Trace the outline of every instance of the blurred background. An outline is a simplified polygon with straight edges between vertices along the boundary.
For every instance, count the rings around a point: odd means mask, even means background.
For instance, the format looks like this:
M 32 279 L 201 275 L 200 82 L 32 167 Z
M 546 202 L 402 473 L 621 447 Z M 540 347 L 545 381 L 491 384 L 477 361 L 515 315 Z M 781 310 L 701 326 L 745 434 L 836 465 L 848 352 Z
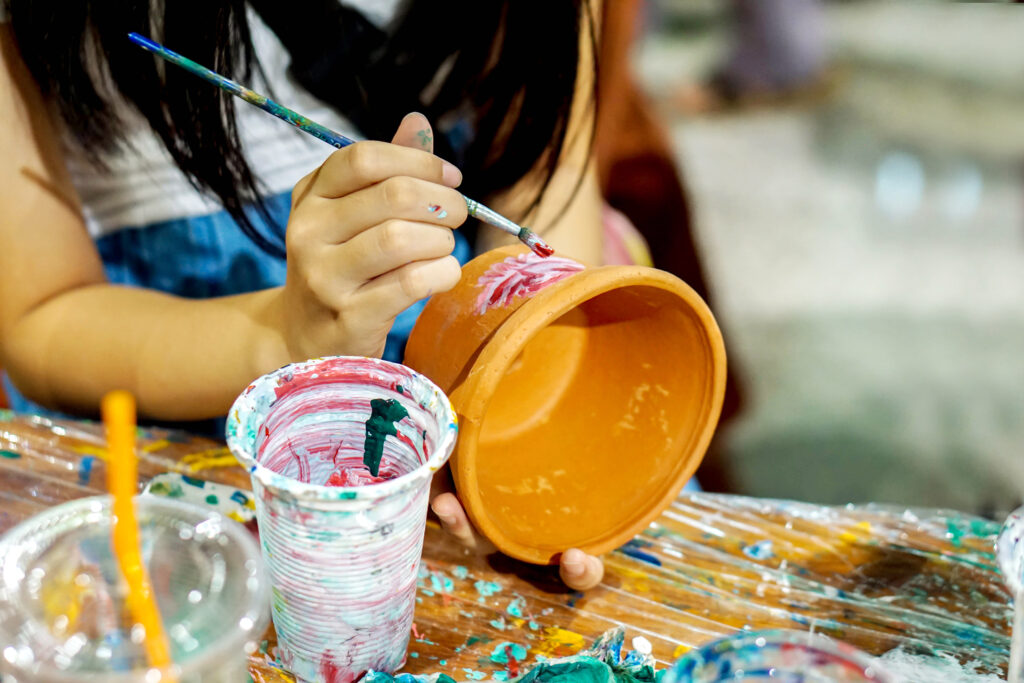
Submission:
M 1024 488 L 1024 6 L 907 0 L 760 1 L 770 17 L 751 17 L 750 3 L 715 0 L 647 0 L 629 57 L 634 75 L 665 129 L 681 173 L 692 220 L 692 233 L 743 396 L 743 407 L 724 428 L 712 455 L 732 490 L 755 495 L 834 503 L 873 501 L 948 507 L 997 516 L 1019 504 Z

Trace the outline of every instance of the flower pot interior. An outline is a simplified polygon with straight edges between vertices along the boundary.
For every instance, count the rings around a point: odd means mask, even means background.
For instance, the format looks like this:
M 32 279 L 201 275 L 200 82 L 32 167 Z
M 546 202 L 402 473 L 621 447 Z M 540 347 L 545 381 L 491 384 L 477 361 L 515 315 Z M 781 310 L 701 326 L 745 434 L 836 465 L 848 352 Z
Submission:
M 507 366 L 487 406 L 475 444 L 462 444 L 460 459 L 472 450 L 472 467 L 458 466 L 459 487 L 471 486 L 479 495 L 481 505 L 473 508 L 497 534 L 500 548 L 530 561 L 549 561 L 570 546 L 602 553 L 626 541 L 671 501 L 700 462 L 721 401 L 715 390 L 717 368 L 707 323 L 677 292 L 653 286 L 637 285 L 608 290 L 584 301 L 540 329 L 508 358 Z

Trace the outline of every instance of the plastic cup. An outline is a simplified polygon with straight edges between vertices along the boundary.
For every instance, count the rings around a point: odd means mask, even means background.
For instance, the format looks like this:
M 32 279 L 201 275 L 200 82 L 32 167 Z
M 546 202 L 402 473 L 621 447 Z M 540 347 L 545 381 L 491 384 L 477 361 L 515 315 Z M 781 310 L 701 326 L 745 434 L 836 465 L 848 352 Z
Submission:
M 446 396 L 425 377 L 401 365 L 360 357 L 331 357 L 294 364 L 258 379 L 237 399 L 228 416 L 227 444 L 238 459 L 251 471 L 262 548 L 273 589 L 272 611 L 282 664 L 302 681 L 349 683 L 368 670 L 392 673 L 404 664 L 415 603 L 415 593 L 432 475 L 444 465 L 453 448 L 457 432 L 454 413 Z M 326 486 L 339 472 L 361 468 L 373 400 L 399 403 L 409 415 L 394 423 L 395 434 L 384 434 L 381 473 L 394 477 L 381 483 L 358 486 Z
M 5 683 L 55 683 L 101 681 L 108 683 L 157 683 L 162 672 L 148 668 L 140 625 L 134 623 L 124 601 L 128 590 L 111 547 L 111 498 L 104 496 L 76 500 L 44 511 L 8 531 L 0 540 L 0 673 Z M 242 526 L 217 513 L 177 501 L 141 495 L 135 499 L 142 551 L 169 642 L 177 680 L 183 683 L 236 683 L 247 679 L 247 653 L 254 650 L 267 625 L 269 592 L 256 542 Z
M 860 650 L 822 635 L 796 631 L 776 630 L 762 632 L 744 633 L 714 641 L 683 656 L 662 678 L 663 683 L 894 683 L 894 679 L 876 661 Z

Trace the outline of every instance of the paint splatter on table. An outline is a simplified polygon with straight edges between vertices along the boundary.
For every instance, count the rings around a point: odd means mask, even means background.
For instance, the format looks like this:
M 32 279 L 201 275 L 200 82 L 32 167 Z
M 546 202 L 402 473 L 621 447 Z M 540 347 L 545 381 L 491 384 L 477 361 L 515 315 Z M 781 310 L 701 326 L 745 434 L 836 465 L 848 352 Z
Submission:
M 416 625 L 404 671 L 415 673 L 444 672 L 456 680 L 508 680 L 545 658 L 575 654 L 612 627 L 625 626 L 628 638 L 643 636 L 660 666 L 668 664 L 692 647 L 743 628 L 814 628 L 878 656 L 902 646 L 907 652 L 958 658 L 985 673 L 1004 673 L 1009 652 L 1010 598 L 996 568 L 992 545 L 1000 525 L 954 512 L 904 509 L 870 505 L 839 508 L 707 494 L 683 496 L 638 538 L 605 558 L 607 570 L 603 585 L 585 595 L 565 590 L 552 570 L 520 564 L 500 556 L 476 557 L 451 544 L 436 526 L 428 527 L 417 600 Z M 104 493 L 106 451 L 99 424 L 57 421 L 0 411 L 0 533 L 42 509 L 74 498 Z M 219 493 L 248 488 L 248 478 L 220 443 L 170 431 L 140 430 L 140 478 L 142 486 L 162 473 L 178 472 L 184 485 L 202 488 L 211 482 L 235 488 L 209 488 Z M 274 664 L 273 630 L 251 660 L 251 673 L 256 683 L 292 680 Z M 156 482 L 173 493 L 172 480 L 163 477 Z

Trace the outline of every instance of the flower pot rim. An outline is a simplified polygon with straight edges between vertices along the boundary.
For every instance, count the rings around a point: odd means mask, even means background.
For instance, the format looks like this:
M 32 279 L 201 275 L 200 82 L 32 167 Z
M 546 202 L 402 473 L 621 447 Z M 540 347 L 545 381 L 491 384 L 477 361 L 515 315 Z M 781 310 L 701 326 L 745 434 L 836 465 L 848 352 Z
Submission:
M 460 498 L 473 522 L 504 553 L 526 562 L 548 564 L 557 562 L 558 555 L 516 542 L 505 536 L 491 520 L 477 486 L 473 484 L 478 438 L 491 399 L 511 364 L 538 332 L 584 302 L 613 291 L 633 287 L 651 287 L 677 295 L 690 312 L 700 319 L 708 353 L 710 398 L 704 402 L 698 424 L 704 425 L 684 443 L 679 454 L 688 456 L 673 476 L 673 483 L 661 497 L 652 500 L 647 512 L 624 522 L 581 549 L 592 554 L 601 554 L 620 546 L 632 538 L 658 516 L 697 469 L 700 459 L 692 454 L 704 454 L 716 429 L 724 397 L 726 368 L 724 341 L 712 313 L 700 296 L 682 280 L 666 272 L 642 266 L 612 266 L 586 268 L 550 285 L 525 301 L 503 321 L 472 364 L 460 389 L 461 444 L 452 465 Z

